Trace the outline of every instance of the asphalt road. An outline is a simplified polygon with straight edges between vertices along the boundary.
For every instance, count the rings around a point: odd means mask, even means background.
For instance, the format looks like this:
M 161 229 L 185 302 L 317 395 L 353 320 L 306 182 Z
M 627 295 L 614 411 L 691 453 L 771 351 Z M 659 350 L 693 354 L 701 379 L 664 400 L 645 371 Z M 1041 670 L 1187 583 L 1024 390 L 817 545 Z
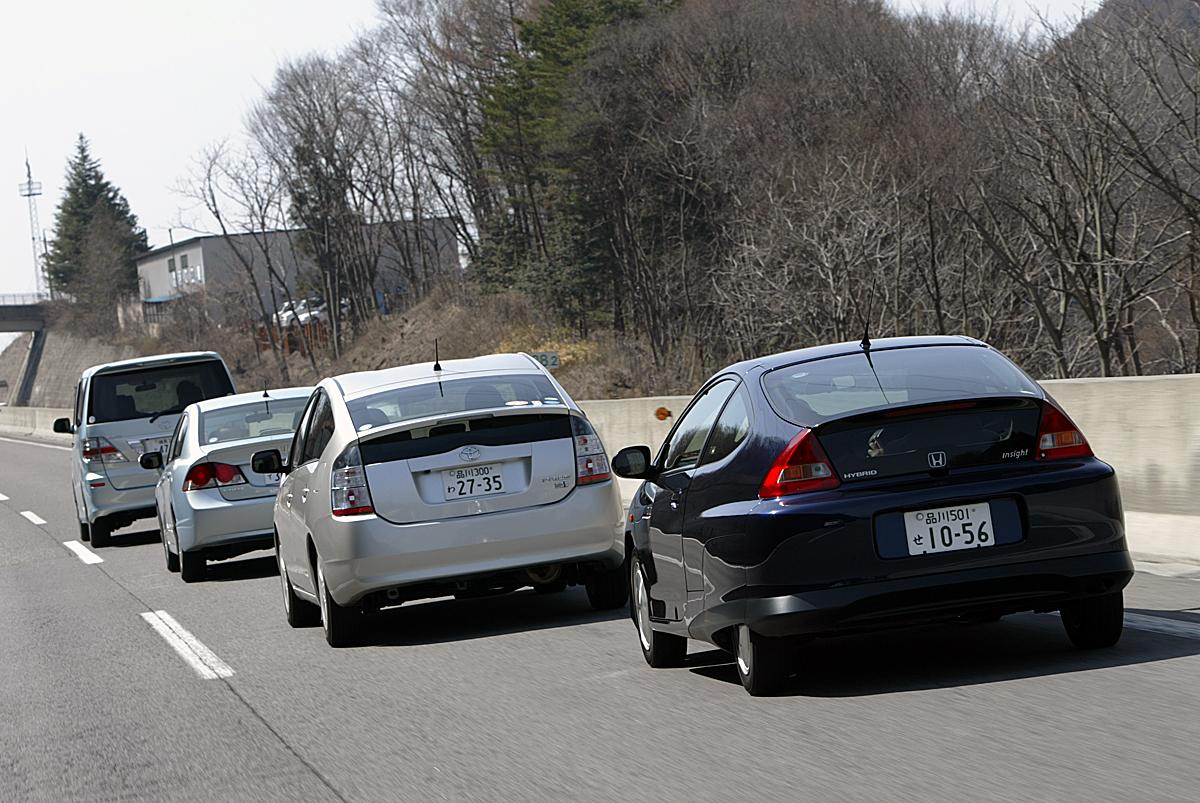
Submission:
M 293 630 L 286 626 L 272 557 L 266 552 L 210 567 L 210 581 L 189 586 L 165 570 L 157 533 L 145 523 L 125 531 L 89 565 L 62 544 L 78 537 L 68 486 L 68 451 L 3 440 L 0 448 L 0 533 L 0 800 L 132 799 L 361 800 L 609 800 L 1196 799 L 1200 773 L 1200 580 L 1139 574 L 1125 596 L 1133 627 L 1114 650 L 1084 654 L 1071 649 L 1055 615 L 1019 616 L 988 625 L 940 627 L 820 643 L 804 651 L 803 673 L 785 696 L 757 700 L 744 694 L 727 655 L 695 643 L 686 668 L 652 671 L 642 662 L 632 624 L 622 616 L 594 614 L 578 590 L 547 597 L 527 591 L 492 599 L 411 604 L 380 618 L 372 645 L 338 652 L 327 647 L 319 629 Z M 194 639 L 183 658 L 148 620 L 161 611 Z

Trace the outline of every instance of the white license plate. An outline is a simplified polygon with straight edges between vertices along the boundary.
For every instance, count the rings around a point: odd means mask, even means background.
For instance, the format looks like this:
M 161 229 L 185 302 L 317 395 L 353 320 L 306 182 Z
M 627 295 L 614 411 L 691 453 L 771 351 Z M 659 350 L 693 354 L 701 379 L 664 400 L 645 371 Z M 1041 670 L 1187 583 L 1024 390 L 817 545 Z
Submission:
M 904 517 L 909 555 L 917 555 L 994 546 L 995 542 L 990 505 L 986 502 L 933 509 L 905 512 Z
M 442 471 L 446 500 L 485 496 L 503 493 L 504 489 L 500 463 L 456 468 Z
M 139 455 L 143 453 L 156 451 L 165 453 L 170 445 L 170 437 L 164 438 L 147 438 L 140 441 L 131 441 L 130 444 Z

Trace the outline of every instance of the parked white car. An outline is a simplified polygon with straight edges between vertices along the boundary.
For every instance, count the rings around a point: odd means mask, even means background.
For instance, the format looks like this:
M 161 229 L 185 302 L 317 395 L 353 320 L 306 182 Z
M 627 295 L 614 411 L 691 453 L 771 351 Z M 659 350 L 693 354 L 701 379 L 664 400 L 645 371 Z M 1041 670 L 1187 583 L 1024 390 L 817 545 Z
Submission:
M 111 532 L 136 520 L 155 517 L 155 484 L 158 475 L 139 466 L 140 455 L 166 449 L 181 411 L 194 402 L 235 393 L 232 381 L 223 359 L 212 351 L 153 356 L 93 366 L 84 371 L 76 388 L 72 416 L 54 421 L 54 432 L 73 434 L 72 487 L 81 539 L 98 548 L 108 545 Z
M 273 512 L 286 615 L 293 627 L 323 622 L 326 638 L 333 647 L 355 644 L 362 634 L 364 612 L 432 596 L 503 593 L 529 584 L 542 591 L 560 590 L 571 584 L 585 584 L 591 604 L 598 609 L 622 607 L 627 599 L 623 511 L 602 444 L 582 411 L 547 371 L 527 354 L 504 354 L 343 375 L 321 381 L 311 398 L 285 461 L 277 450 L 263 450 L 253 457 L 254 472 L 284 474 Z
M 185 583 L 204 579 L 208 560 L 222 560 L 274 546 L 272 512 L 280 475 L 255 472 L 250 465 L 253 453 L 264 448 L 286 448 L 296 429 L 312 387 L 281 389 L 223 397 L 191 405 L 182 412 L 165 455 L 157 451 L 144 453 L 139 462 L 145 470 L 159 470 L 155 499 L 167 570 L 180 572 Z

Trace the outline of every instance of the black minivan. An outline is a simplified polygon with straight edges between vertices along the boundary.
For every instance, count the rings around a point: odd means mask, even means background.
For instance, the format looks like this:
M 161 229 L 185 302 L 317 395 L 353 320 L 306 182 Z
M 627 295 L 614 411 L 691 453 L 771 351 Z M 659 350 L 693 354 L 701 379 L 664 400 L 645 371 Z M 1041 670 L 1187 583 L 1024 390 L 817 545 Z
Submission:
M 622 449 L 611 462 L 615 474 L 644 480 L 630 511 L 631 610 L 645 658 L 652 667 L 681 664 L 688 638 L 702 639 L 734 653 L 742 685 L 755 695 L 775 691 L 792 674 L 796 646 L 808 638 L 948 620 L 987 619 L 1023 611 L 1059 611 L 1072 643 L 1083 648 L 1110 646 L 1120 638 L 1123 622 L 1122 590 L 1133 576 L 1115 470 L 1094 456 L 1081 432 L 1045 391 L 998 351 L 967 337 L 912 337 L 814 347 L 734 364 L 702 386 L 655 457 L 645 445 Z

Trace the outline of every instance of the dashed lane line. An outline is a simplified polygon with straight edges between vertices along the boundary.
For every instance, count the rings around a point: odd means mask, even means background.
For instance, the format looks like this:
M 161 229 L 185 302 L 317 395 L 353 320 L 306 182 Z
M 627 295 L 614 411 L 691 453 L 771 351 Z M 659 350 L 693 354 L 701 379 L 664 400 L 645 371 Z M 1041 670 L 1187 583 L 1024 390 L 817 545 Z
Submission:
M 46 524 L 47 522 L 35 513 L 32 511 L 20 511 L 20 515 L 35 525 L 41 526 Z
M 1125 625 L 1134 629 L 1181 637 L 1200 640 L 1200 623 L 1179 620 L 1171 618 L 1126 612 L 1124 616 Z
M 5 442 L 33 446 L 43 448 L 67 451 L 73 451 L 72 447 L 52 444 L 36 441 L 11 438 L 4 437 L 0 437 L 0 442 Z
M 228 678 L 234 674 L 234 670 L 165 611 L 145 611 L 140 615 L 175 651 L 202 679 Z
M 0 493 L 0 502 L 9 501 L 10 498 L 2 493 Z
M 102 558 L 90 550 L 77 540 L 63 542 L 63 545 L 72 552 L 85 564 L 92 565 L 104 562 Z

